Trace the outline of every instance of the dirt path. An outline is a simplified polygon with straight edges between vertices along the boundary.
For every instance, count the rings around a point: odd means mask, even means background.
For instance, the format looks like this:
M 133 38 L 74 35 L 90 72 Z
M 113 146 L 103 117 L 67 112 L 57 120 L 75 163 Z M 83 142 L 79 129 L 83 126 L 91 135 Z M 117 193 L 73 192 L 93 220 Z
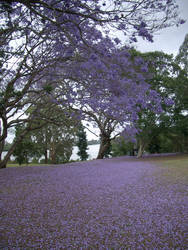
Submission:
M 0 170 L 0 249 L 106 249 L 188 249 L 186 244 L 185 237 L 188 230 L 188 203 L 187 186 L 181 183 L 165 183 L 160 177 L 160 169 L 150 162 L 121 157 L 112 159 L 69 164 L 60 166 L 12 168 Z

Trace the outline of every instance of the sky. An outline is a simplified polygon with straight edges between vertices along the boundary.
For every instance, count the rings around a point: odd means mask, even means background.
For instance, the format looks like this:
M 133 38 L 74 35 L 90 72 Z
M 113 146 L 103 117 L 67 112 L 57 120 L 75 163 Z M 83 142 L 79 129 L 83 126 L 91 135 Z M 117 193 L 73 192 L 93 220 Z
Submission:
M 186 20 L 187 20 L 187 22 L 184 24 L 177 27 L 176 26 L 164 29 L 154 35 L 154 41 L 155 42 L 151 43 L 142 39 L 139 39 L 139 41 L 136 46 L 136 48 L 142 52 L 155 51 L 162 51 L 168 54 L 172 54 L 176 56 L 179 50 L 179 48 L 183 42 L 186 34 L 188 33 L 188 4 L 188 0 L 177 0 L 177 4 L 179 5 L 179 9 L 180 17 Z

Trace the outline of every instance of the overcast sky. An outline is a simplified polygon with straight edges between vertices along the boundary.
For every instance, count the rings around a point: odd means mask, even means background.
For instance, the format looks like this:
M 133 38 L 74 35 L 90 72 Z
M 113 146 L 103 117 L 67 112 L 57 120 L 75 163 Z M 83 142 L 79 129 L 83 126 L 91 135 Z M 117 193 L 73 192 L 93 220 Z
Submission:
M 144 39 L 139 39 L 139 41 L 136 46 L 137 49 L 143 52 L 152 51 L 156 51 L 156 50 L 165 52 L 165 53 L 177 55 L 179 48 L 183 42 L 186 34 L 188 33 L 188 5 L 188 0 L 177 0 L 177 2 L 179 6 L 180 17 L 186 20 L 187 20 L 186 24 L 181 25 L 178 27 L 174 26 L 174 27 L 164 29 L 154 35 L 154 42 L 152 43 L 142 40 Z

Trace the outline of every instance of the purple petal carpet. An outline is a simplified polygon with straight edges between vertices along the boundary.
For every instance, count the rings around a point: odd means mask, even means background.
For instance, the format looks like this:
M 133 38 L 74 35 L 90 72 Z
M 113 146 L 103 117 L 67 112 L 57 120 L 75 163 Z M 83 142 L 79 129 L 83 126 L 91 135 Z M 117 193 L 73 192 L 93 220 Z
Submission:
M 99 160 L 54 166 L 13 168 L 1 169 L 0 174 L 0 249 L 97 249 L 188 249 L 186 238 L 188 231 L 188 186 L 184 183 L 174 183 L 161 178 L 161 169 L 152 163 L 123 157 L 113 159 Z

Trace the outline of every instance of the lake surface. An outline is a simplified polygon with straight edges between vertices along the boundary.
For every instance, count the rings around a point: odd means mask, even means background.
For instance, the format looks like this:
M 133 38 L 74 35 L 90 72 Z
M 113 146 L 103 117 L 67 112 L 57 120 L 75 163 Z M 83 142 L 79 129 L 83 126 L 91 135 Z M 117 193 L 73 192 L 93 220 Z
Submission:
M 97 145 L 88 145 L 88 149 L 87 152 L 89 155 L 88 160 L 95 159 L 97 157 L 100 144 L 95 144 Z M 77 145 L 76 147 L 75 145 L 73 148 L 72 157 L 71 155 L 71 160 L 79 160 L 79 156 L 77 155 L 78 149 Z M 6 154 L 6 152 L 3 152 L 2 157 L 3 159 Z M 10 160 L 14 160 L 16 158 L 13 156 L 9 157 L 12 159 Z M 43 157 L 39 158 L 41 159 L 45 158 Z
M 97 157 L 99 149 L 100 144 L 95 144 L 97 145 L 88 145 L 88 149 L 87 152 L 89 155 L 88 160 L 95 159 Z M 79 148 L 75 146 L 74 148 L 73 146 L 73 151 L 72 153 L 71 160 L 75 160 L 79 159 L 79 156 L 77 155 L 78 149 Z

